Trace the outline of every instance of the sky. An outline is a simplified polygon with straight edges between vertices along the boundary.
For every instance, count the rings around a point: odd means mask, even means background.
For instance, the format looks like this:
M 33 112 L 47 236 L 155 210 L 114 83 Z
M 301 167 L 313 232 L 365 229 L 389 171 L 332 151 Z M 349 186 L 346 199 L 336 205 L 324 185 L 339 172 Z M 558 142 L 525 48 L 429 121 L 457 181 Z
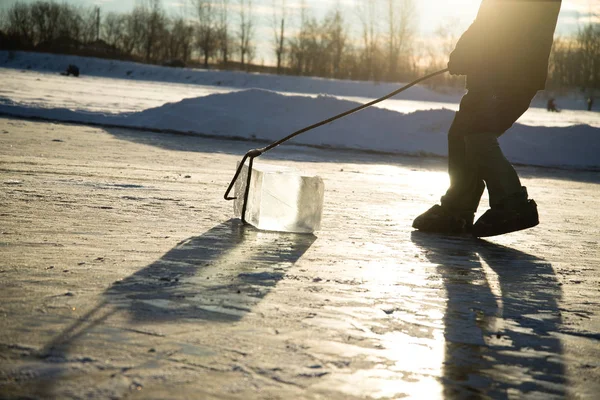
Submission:
M 432 37 L 437 28 L 441 25 L 450 25 L 457 35 L 466 29 L 475 17 L 481 0 L 413 0 L 416 7 L 418 19 L 415 25 L 417 35 L 425 38 Z M 589 23 L 600 23 L 600 0 L 563 0 L 557 28 L 557 34 L 565 36 L 576 32 L 579 26 Z M 256 36 L 258 57 L 269 58 L 272 51 L 272 7 L 275 0 L 253 0 L 257 23 Z M 304 0 L 311 13 L 316 17 L 320 17 L 337 5 L 349 16 L 348 21 L 349 25 L 358 27 L 357 10 L 357 0 Z M 84 6 L 99 6 L 102 13 L 114 12 L 129 12 L 135 5 L 137 0 L 62 0 L 67 3 Z M 162 0 L 163 8 L 172 15 L 190 15 L 189 4 L 190 0 Z M 292 13 L 298 13 L 301 0 L 285 0 L 287 9 Z M 18 1 L 28 3 L 35 2 L 35 0 L 0 0 L 0 9 L 6 9 Z M 233 4 L 238 0 L 228 0 Z M 385 0 L 378 0 L 381 4 Z

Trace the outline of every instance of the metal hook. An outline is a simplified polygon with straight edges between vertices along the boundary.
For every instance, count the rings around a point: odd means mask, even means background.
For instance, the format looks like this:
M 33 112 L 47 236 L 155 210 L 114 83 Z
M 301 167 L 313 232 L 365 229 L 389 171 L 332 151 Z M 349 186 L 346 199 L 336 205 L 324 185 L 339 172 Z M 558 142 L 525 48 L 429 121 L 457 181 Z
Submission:
M 254 159 L 259 156 L 263 153 L 263 149 L 252 149 L 247 152 L 243 157 L 232 179 L 224 196 L 225 200 L 234 200 L 238 198 L 235 196 L 229 196 L 229 194 L 233 188 L 244 166 L 247 158 L 249 159 L 248 166 L 248 172 L 247 176 L 243 202 L 241 213 L 241 219 L 243 223 L 247 223 L 245 216 L 249 194 L 252 171 Z

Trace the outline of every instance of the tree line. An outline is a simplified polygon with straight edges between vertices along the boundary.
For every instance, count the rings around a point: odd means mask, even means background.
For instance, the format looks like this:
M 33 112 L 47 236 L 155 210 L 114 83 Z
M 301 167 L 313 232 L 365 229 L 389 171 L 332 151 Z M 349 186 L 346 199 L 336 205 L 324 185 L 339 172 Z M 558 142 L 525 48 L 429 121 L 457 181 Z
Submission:
M 259 16 L 252 0 L 188 0 L 185 12 L 178 16 L 168 15 L 160 0 L 139 0 L 130 12 L 101 14 L 99 9 L 41 0 L 33 3 L 16 3 L 3 13 L 0 20 L 0 48 L 81 53 L 86 49 L 96 50 L 97 55 L 159 64 L 215 66 L 222 68 L 256 69 L 258 29 L 272 31 L 270 43 L 275 72 L 284 74 L 382 81 L 405 81 L 443 67 L 461 32 L 456 31 L 457 21 L 448 21 L 437 29 L 433 38 L 425 40 L 416 35 L 417 14 L 414 0 L 356 0 L 356 7 L 351 11 L 341 9 L 339 3 L 318 19 L 302 0 L 298 8 L 287 7 L 286 0 L 272 0 L 270 17 Z M 581 87 L 600 88 L 600 25 L 589 24 L 580 29 L 575 36 L 556 40 L 550 60 L 550 85 L 554 87 Z M 437 77 L 433 84 L 462 85 L 463 79 L 446 75 Z
M 590 23 L 580 28 L 574 38 L 558 38 L 554 40 L 552 52 L 550 58 L 550 67 L 549 86 L 554 88 L 577 87 L 581 89 L 600 89 L 600 24 L 592 24 Z

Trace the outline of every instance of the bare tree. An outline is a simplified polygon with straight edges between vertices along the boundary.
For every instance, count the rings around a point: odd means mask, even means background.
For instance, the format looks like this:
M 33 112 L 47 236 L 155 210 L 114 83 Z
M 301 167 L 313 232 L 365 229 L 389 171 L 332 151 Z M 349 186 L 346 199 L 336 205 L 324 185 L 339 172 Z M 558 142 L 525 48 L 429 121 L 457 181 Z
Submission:
M 342 72 L 342 64 L 347 45 L 348 35 L 344 27 L 344 19 L 339 7 L 336 7 L 331 18 L 328 31 L 329 40 L 331 44 L 332 62 L 332 76 L 336 78 L 341 78 Z
M 447 58 L 454 48 L 459 37 L 458 34 L 457 27 L 459 26 L 459 22 L 457 18 L 452 18 L 441 24 L 436 28 L 435 34 L 438 40 L 440 48 L 440 52 L 439 53 L 443 59 Z
M 217 45 L 221 60 L 226 67 L 229 60 L 231 39 L 229 31 L 229 22 L 228 18 L 229 10 L 229 0 L 220 0 L 218 13 L 217 30 Z
M 247 62 L 249 63 L 254 55 L 254 43 L 253 45 L 254 28 L 252 0 L 239 0 L 239 28 L 238 35 L 241 67 L 244 68 Z
M 327 74 L 327 68 L 328 64 L 327 59 L 327 46 L 326 37 L 324 33 L 326 29 L 326 21 L 321 26 L 315 17 L 311 17 L 306 21 L 304 34 L 303 38 L 304 42 L 303 54 L 304 58 L 303 72 L 308 75 L 323 76 Z
M 558 37 L 554 39 L 553 45 L 549 60 L 549 77 L 548 82 L 550 87 L 554 89 L 567 86 L 579 86 L 581 83 L 582 70 L 580 66 L 582 62 L 580 53 L 577 48 L 577 43 L 572 40 Z
M 309 18 L 306 5 L 305 0 L 301 0 L 300 7 L 300 11 L 298 24 L 298 28 L 294 37 L 289 40 L 289 49 L 288 49 L 290 64 L 293 72 L 297 75 L 304 75 L 306 68 L 306 56 L 308 44 L 307 35 L 308 30 Z
M 19 38 L 23 45 L 28 46 L 32 46 L 35 42 L 35 35 L 34 31 L 30 5 L 20 3 L 16 3 L 7 11 L 6 18 L 7 30 L 8 34 Z
M 286 0 L 273 0 L 273 15 L 272 20 L 274 47 L 277 63 L 277 74 L 281 73 L 282 62 L 285 55 L 285 21 L 287 12 L 286 11 Z
M 187 23 L 183 17 L 179 17 L 174 20 L 170 30 L 169 39 L 166 50 L 168 55 L 168 58 L 172 60 L 179 60 L 186 64 L 190 58 L 192 47 L 193 30 L 192 26 Z
M 59 37 L 66 37 L 74 39 L 81 40 L 83 25 L 83 21 L 82 14 L 84 10 L 70 7 L 65 4 L 58 5 L 57 20 L 56 19 L 57 29 L 53 35 L 52 39 Z
M 163 36 L 165 20 L 165 16 L 161 4 L 161 0 L 145 0 L 140 7 L 141 7 L 142 31 L 143 49 L 142 50 L 144 58 L 146 62 L 156 61 L 159 57 L 160 47 L 160 41 Z
M 326 77 L 341 76 L 344 57 L 347 47 L 347 36 L 341 11 L 337 8 L 326 14 L 325 18 L 320 21 L 313 17 L 304 16 L 301 20 L 300 30 L 289 42 L 289 53 L 290 65 L 294 73 Z
M 123 27 L 124 29 L 121 42 L 123 52 L 127 54 L 131 54 L 142 50 L 143 46 L 144 13 L 141 7 L 135 6 L 131 13 L 123 17 Z
M 58 37 L 60 23 L 59 25 L 60 13 L 60 5 L 56 3 L 46 2 L 40 2 L 42 1 L 31 4 L 31 21 L 33 25 L 37 43 L 45 42 L 49 42 Z
M 357 8 L 359 20 L 361 21 L 363 48 L 363 57 L 366 68 L 365 74 L 365 78 L 370 79 L 377 79 L 381 68 L 379 64 L 376 60 L 379 52 L 379 34 L 377 6 L 376 0 L 358 0 Z
M 387 44 L 388 79 L 397 79 L 410 68 L 410 50 L 412 46 L 412 42 L 414 30 L 414 24 L 416 16 L 415 5 L 413 0 L 387 0 L 388 33 Z
M 452 18 L 447 21 L 439 25 L 435 32 L 438 46 L 431 48 L 430 62 L 430 69 L 436 70 L 446 67 L 448 56 L 454 49 L 459 37 L 458 26 L 459 28 L 459 22 L 457 18 Z M 445 73 L 444 75 L 438 76 L 429 81 L 429 84 L 434 86 L 442 84 L 456 86 L 462 86 L 464 83 L 464 76 L 453 76 Z
M 85 43 L 91 42 L 97 39 L 97 22 L 98 12 L 99 12 L 97 8 L 87 8 L 83 9 L 82 8 L 78 9 L 73 9 L 72 16 L 72 20 L 78 20 L 80 24 L 79 33 L 76 37 L 81 41 Z
M 103 22 L 102 27 L 102 38 L 110 45 L 116 47 L 121 45 L 124 29 L 124 19 L 122 15 L 112 12 L 106 15 Z
M 415 0 L 357 0 L 357 10 L 360 23 L 356 37 L 351 37 L 347 22 L 338 5 L 323 18 L 312 17 L 305 3 L 301 0 L 298 28 L 290 35 L 292 16 L 284 0 L 272 0 L 271 41 L 279 73 L 286 62 L 294 74 L 357 79 L 407 79 L 417 72 L 425 72 L 444 67 L 458 37 L 457 20 L 451 20 L 438 27 L 434 38 L 418 38 L 414 36 Z M 168 19 L 161 6 L 161 0 L 136 0 L 136 7 L 127 14 L 108 13 L 101 22 L 102 39 L 125 54 L 153 62 L 169 59 L 187 62 L 195 48 L 199 49 L 205 66 L 217 57 L 225 64 L 232 58 L 232 54 L 239 52 L 242 69 L 251 63 L 255 53 L 254 38 L 257 21 L 254 17 L 252 0 L 239 0 L 233 5 L 230 0 L 189 0 L 197 17 L 195 24 L 188 22 L 187 15 Z M 34 1 L 30 3 L 17 2 L 2 11 L 0 48 L 29 50 L 41 45 L 45 51 L 83 51 L 79 44 L 93 41 L 97 36 L 98 23 L 97 14 L 92 7 L 80 7 L 48 0 Z M 590 23 L 581 27 L 575 36 L 556 39 L 550 56 L 548 81 L 552 88 L 573 87 L 600 89 L 600 26 Z M 462 79 L 445 75 L 429 82 L 436 85 L 463 84 Z M 235 9 L 236 28 L 232 27 L 231 9 Z
M 0 31 L 7 31 L 8 29 L 8 10 L 4 9 L 0 9 Z
M 195 0 L 196 15 L 198 19 L 197 26 L 197 45 L 204 60 L 204 67 L 208 69 L 208 61 L 212 58 L 217 47 L 217 34 L 215 24 L 215 10 L 212 0 Z
M 30 4 L 23 4 L 17 3 L 7 11 L 6 16 L 7 32 L 14 38 L 18 37 L 17 42 L 28 43 L 27 48 L 42 43 L 47 50 L 56 44 L 56 40 L 60 39 L 59 46 L 69 46 L 71 50 L 78 47 L 78 42 L 89 42 L 96 38 L 95 30 L 97 26 L 94 9 L 90 8 L 78 7 L 64 3 L 59 3 L 44 1 L 40 1 Z
M 580 85 L 583 87 L 591 87 L 600 89 L 600 25 L 591 23 L 579 29 L 576 37 L 577 41 L 578 49 L 581 55 L 581 64 L 579 68 L 581 72 L 581 80 Z

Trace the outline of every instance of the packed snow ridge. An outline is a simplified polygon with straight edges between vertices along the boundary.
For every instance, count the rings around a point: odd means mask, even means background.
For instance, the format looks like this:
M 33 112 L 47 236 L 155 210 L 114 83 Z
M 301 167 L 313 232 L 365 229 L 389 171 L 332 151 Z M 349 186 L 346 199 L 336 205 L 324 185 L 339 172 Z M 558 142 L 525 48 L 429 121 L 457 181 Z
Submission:
M 170 81 L 193 81 L 200 86 L 220 84 L 230 87 L 249 89 L 189 98 L 136 112 L 110 114 L 96 111 L 61 108 L 49 101 L 40 105 L 25 104 L 0 95 L 0 114 L 60 121 L 183 132 L 222 137 L 237 137 L 275 141 L 299 129 L 355 107 L 360 103 L 333 97 L 333 95 L 363 95 L 378 96 L 397 88 L 397 84 L 375 85 L 369 82 L 353 82 L 311 78 L 253 74 L 234 72 L 179 69 L 100 59 L 32 53 L 14 53 L 0 52 L 0 66 L 29 69 L 57 73 L 70 63 L 75 63 L 87 74 L 121 79 L 142 76 L 147 80 Z M 379 108 L 369 108 L 296 137 L 289 143 L 388 152 L 412 155 L 447 155 L 446 135 L 455 113 L 447 109 L 423 110 L 407 114 Z M 600 169 L 600 129 L 585 125 L 563 127 L 529 126 L 516 124 L 499 140 L 507 156 L 513 162 L 531 165 Z M 460 95 L 443 95 L 422 87 L 415 87 L 402 94 L 412 99 L 425 99 L 429 101 L 458 101 Z M 297 93 L 329 93 L 315 97 L 282 94 L 264 88 Z
M 188 99 L 135 113 L 107 114 L 56 108 L 32 108 L 6 103 L 0 105 L 0 113 L 25 117 L 45 118 L 53 120 L 193 133 L 225 137 L 238 137 L 274 141 L 301 128 L 357 106 L 359 103 L 339 99 L 329 96 L 308 97 L 302 96 L 288 96 L 261 89 L 250 89 L 241 91 Z M 383 109 L 369 108 L 296 137 L 289 143 L 377 151 L 414 155 L 447 155 L 446 134 L 454 115 L 453 110 L 428 110 L 405 114 Z M 513 162 L 532 165 L 580 168 L 600 168 L 600 129 L 584 125 L 565 127 L 533 127 L 516 124 L 500 140 L 507 157 Z

